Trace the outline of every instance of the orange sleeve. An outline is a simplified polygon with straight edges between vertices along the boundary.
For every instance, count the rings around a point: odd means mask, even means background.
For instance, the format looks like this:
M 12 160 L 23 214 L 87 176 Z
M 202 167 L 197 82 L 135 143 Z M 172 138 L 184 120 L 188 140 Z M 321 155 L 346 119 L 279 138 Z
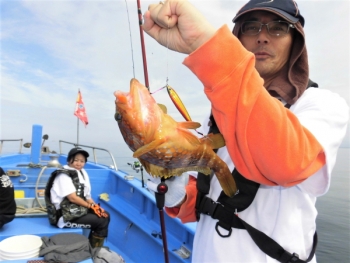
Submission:
M 194 222 L 196 221 L 195 208 L 196 199 L 197 193 L 196 184 L 196 180 L 193 176 L 189 176 L 189 181 L 186 187 L 186 201 L 180 206 L 182 207 L 175 207 L 171 208 L 165 207 L 165 210 L 167 214 L 171 217 L 179 217 L 182 223 Z
M 239 41 L 230 31 L 227 26 L 222 26 L 210 40 L 186 58 L 184 63 L 204 83 L 204 90 L 212 105 L 212 111 L 220 131 L 224 136 L 229 154 L 239 172 L 249 179 L 265 185 L 273 185 L 292 186 L 301 182 L 313 174 L 325 164 L 325 156 L 322 146 L 310 132 L 300 124 L 299 120 L 291 111 L 287 109 L 276 99 L 270 96 L 263 85 L 263 80 L 255 69 L 255 56 L 243 47 Z

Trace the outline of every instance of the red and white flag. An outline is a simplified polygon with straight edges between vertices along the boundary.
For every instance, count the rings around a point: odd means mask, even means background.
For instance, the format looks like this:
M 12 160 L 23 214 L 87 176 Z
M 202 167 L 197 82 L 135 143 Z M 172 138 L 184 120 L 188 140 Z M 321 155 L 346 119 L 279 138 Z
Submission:
M 85 128 L 88 123 L 88 117 L 87 117 L 85 108 L 83 100 L 79 89 L 78 94 L 78 96 L 76 101 L 76 105 L 74 113 L 74 115 L 78 117 L 85 125 Z

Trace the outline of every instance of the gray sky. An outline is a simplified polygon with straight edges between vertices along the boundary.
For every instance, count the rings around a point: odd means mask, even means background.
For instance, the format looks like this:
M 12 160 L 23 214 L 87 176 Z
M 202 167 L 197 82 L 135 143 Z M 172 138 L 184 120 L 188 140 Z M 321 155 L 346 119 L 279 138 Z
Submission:
M 21 1 L 1 0 L 1 106 L 0 139 L 15 139 L 22 138 L 26 141 L 30 141 L 32 124 L 43 124 L 43 132 L 50 135 L 48 142 L 51 149 L 58 151 L 58 139 L 75 142 L 77 138 L 77 118 L 73 115 L 78 89 L 81 91 L 89 120 L 87 128 L 80 122 L 79 136 L 81 144 L 107 147 L 118 156 L 127 156 L 131 154 L 121 136 L 117 124 L 114 119 L 115 105 L 113 91 L 118 90 L 128 91 L 130 79 L 135 76 L 140 82 L 144 83 L 136 0 L 130 1 Z M 340 94 L 350 106 L 349 83 L 350 69 L 349 62 L 350 1 L 298 1 L 300 10 L 306 21 L 305 28 L 310 65 L 310 78 L 319 84 L 320 88 L 330 89 Z M 147 56 L 150 87 L 152 92 L 165 85 L 167 79 L 180 96 L 193 120 L 201 122 L 210 109 L 210 104 L 205 96 L 200 82 L 182 63 L 184 55 L 169 51 L 144 34 Z M 225 24 L 232 28 L 232 18 L 245 1 L 212 0 L 204 1 L 192 1 L 217 28 Z M 159 103 L 167 105 L 169 114 L 179 121 L 184 121 L 163 89 L 154 96 Z M 149 4 L 159 1 L 141 1 L 141 8 L 144 13 Z M 350 146 L 349 133 L 342 146 Z

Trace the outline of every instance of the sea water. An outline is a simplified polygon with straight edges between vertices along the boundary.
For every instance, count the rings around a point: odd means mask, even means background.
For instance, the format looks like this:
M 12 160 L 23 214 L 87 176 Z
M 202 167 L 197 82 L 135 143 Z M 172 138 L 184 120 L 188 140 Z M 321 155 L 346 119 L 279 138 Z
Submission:
M 327 194 L 317 199 L 316 206 L 318 210 L 317 227 L 319 242 L 316 252 L 317 262 L 322 263 L 329 263 L 334 262 L 341 263 L 350 262 L 350 254 L 349 250 L 350 246 L 350 196 L 349 192 L 350 160 L 350 148 L 340 148 L 338 152 L 337 161 L 334 170 L 333 169 L 330 188 Z

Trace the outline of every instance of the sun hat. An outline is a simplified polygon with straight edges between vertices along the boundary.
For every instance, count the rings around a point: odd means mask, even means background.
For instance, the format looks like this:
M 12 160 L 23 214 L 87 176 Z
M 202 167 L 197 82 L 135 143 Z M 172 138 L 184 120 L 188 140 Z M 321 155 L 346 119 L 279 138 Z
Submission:
M 67 156 L 67 161 L 68 163 L 70 159 L 77 154 L 80 153 L 84 155 L 86 159 L 89 157 L 89 153 L 81 148 L 79 147 L 74 147 L 76 148 L 72 148 L 69 152 Z
M 301 14 L 297 4 L 294 0 L 251 0 L 241 8 L 233 19 L 234 24 L 241 16 L 247 13 L 260 10 L 264 11 L 268 11 L 274 13 L 279 16 L 283 18 L 287 21 L 294 24 L 299 21 L 304 28 L 305 20 Z

